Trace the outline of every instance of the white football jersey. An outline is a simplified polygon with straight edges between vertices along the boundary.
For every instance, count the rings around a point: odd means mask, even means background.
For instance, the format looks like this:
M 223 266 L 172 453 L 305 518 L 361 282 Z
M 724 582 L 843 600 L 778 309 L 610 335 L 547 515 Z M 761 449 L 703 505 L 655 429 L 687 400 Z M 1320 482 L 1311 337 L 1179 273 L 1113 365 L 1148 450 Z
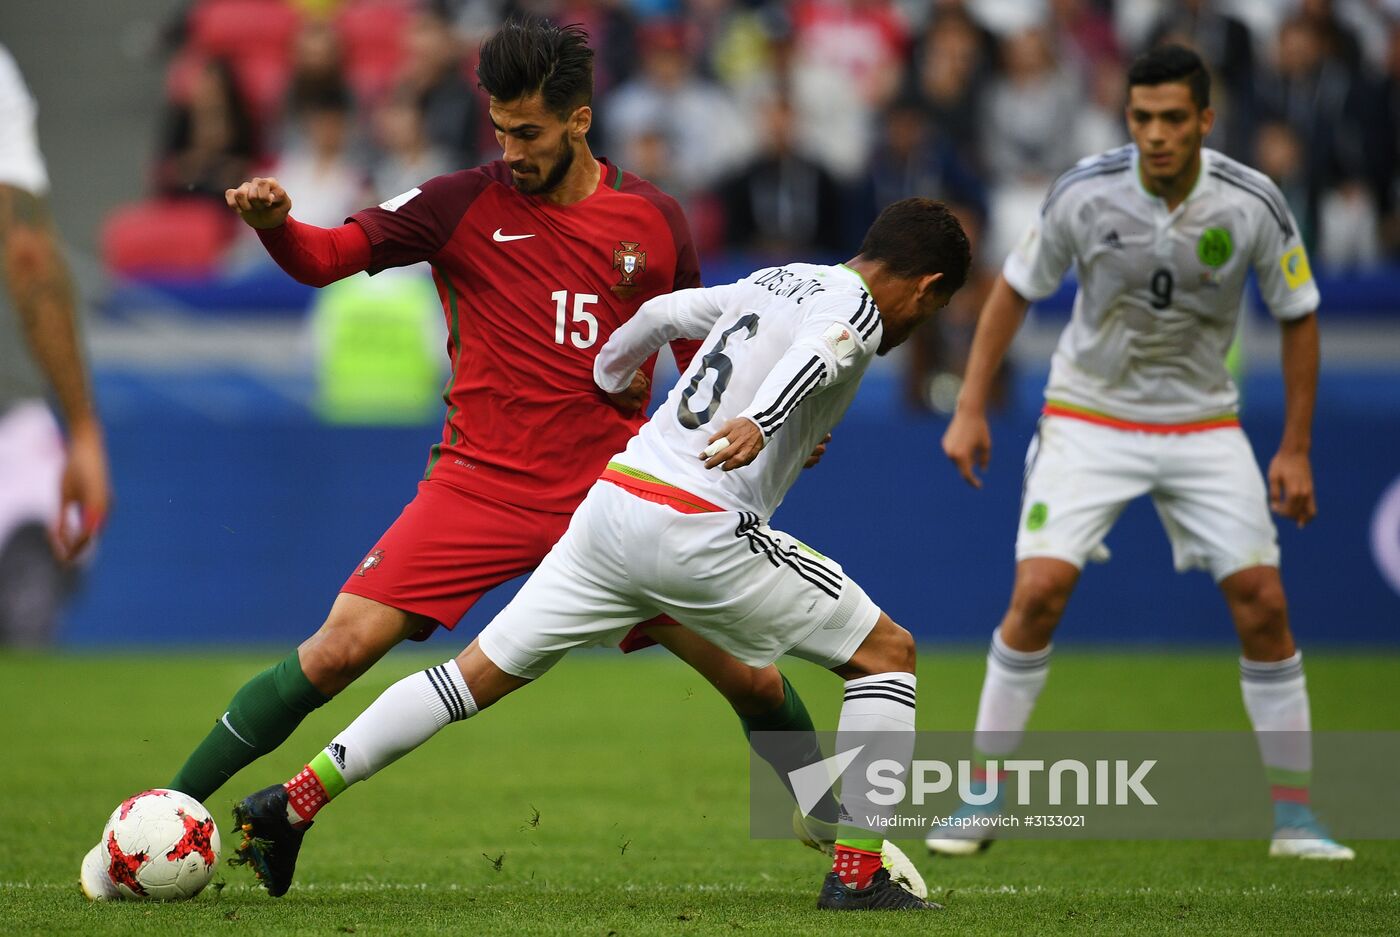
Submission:
M 42 196 L 48 193 L 49 181 L 44 162 L 39 149 L 35 125 L 37 106 L 24 83 L 17 65 L 7 49 L 0 45 L 0 182 Z
M 667 399 L 616 460 L 729 510 L 754 512 L 766 521 L 775 511 L 813 450 L 843 415 L 879 345 L 883 329 L 881 317 L 860 275 L 848 267 L 796 263 L 762 270 L 734 284 L 675 292 L 650 300 L 608 340 L 595 361 L 595 380 L 607 392 L 623 390 L 640 364 L 666 341 L 708 336 Z M 732 472 L 705 468 L 700 455 L 715 431 L 733 417 L 749 417 L 763 430 L 766 445 L 752 464 Z
M 1295 221 L 1280 191 L 1266 176 L 1211 149 L 1203 149 L 1201 177 L 1188 197 L 1173 211 L 1140 184 L 1137 147 L 1129 145 L 1081 161 L 1052 185 L 1037 219 L 1003 265 L 1006 281 L 1023 297 L 1034 301 L 1052 294 L 1073 262 L 1079 283 L 1071 317 L 1054 354 L 1045 395 L 1049 401 L 1097 411 L 1124 420 L 1161 424 L 1196 422 L 1234 413 L 1238 396 L 1224 363 L 1234 337 L 1247 273 L 1253 267 L 1264 300 L 1277 320 L 1297 319 L 1317 310 L 1320 298 Z

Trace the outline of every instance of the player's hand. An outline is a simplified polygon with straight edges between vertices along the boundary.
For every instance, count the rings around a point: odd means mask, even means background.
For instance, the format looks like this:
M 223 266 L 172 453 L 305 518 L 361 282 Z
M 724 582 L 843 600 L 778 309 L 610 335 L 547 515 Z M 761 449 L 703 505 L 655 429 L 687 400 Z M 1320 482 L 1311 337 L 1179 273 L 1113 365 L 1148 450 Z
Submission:
M 722 465 L 723 471 L 729 471 L 749 465 L 756 459 L 766 443 L 763 433 L 753 421 L 742 417 L 737 417 L 727 421 L 721 428 L 709 437 L 709 446 L 698 457 L 704 461 L 706 470 Z
M 60 562 L 70 562 L 77 557 L 104 523 L 110 506 L 111 492 L 107 459 L 100 427 L 94 418 L 73 424 L 70 429 L 66 462 L 60 484 L 61 504 L 56 526 L 51 533 L 51 545 Z
M 991 440 L 989 428 L 984 415 L 956 411 L 951 422 L 942 439 L 943 450 L 965 480 L 975 488 L 981 488 L 982 482 L 974 468 L 985 473 L 989 464 L 991 451 Z
M 1279 452 L 1271 461 L 1268 472 L 1270 495 L 1270 506 L 1275 513 L 1294 520 L 1301 529 L 1316 516 L 1317 508 L 1309 457 L 1303 453 L 1289 453 Z
M 832 438 L 831 434 L 827 433 L 824 437 L 817 445 L 804 463 L 803 468 L 808 469 L 817 465 L 825 453 Z
M 649 398 L 650 382 L 643 371 L 638 370 L 634 373 L 631 383 L 626 390 L 616 393 L 606 394 L 613 406 L 625 415 L 632 415 L 642 408 Z
M 225 190 L 226 203 L 237 212 L 244 222 L 256 229 L 269 229 L 282 226 L 291 210 L 290 197 L 275 178 L 256 177 L 236 188 Z

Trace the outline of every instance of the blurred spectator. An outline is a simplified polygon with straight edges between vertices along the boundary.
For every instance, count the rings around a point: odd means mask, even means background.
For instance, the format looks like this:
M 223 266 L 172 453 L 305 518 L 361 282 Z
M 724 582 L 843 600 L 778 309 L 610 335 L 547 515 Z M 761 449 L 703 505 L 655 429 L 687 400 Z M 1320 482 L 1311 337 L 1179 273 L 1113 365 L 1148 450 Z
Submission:
M 223 204 L 225 190 L 241 183 L 248 175 L 256 160 L 258 147 L 253 126 L 228 64 L 220 60 L 210 60 L 199 69 L 190 85 L 186 101 L 172 105 L 166 116 L 156 175 L 156 190 L 165 195 L 207 197 Z
M 351 108 L 349 90 L 342 85 L 322 87 L 309 99 L 298 102 L 293 118 L 297 125 L 296 136 L 303 142 L 289 149 L 278 159 L 269 172 L 290 192 L 296 192 L 294 207 L 296 220 L 323 227 L 337 227 L 352 213 L 364 207 L 369 200 L 365 178 L 349 157 L 347 145 L 351 126 Z
M 1119 61 L 1112 59 L 1102 59 L 1095 64 L 1086 92 L 1084 105 L 1073 127 L 1074 152 L 1082 156 L 1104 151 L 1128 143 L 1124 114 L 1126 103 L 1126 71 Z
M 298 102 L 316 98 L 328 88 L 338 88 L 345 85 L 343 52 L 338 35 L 326 21 L 310 20 L 303 25 L 294 43 L 288 94 L 289 104 L 287 111 L 295 111 Z M 284 127 L 280 146 L 285 147 L 295 142 L 284 137 L 289 128 Z
M 1034 215 L 1050 181 L 1086 153 L 1075 152 L 1075 136 L 1066 129 L 1074 127 L 1080 108 L 1073 81 L 1057 64 L 1046 32 L 1036 28 L 1010 36 L 1001 45 L 1005 74 L 996 80 L 989 91 L 983 113 L 983 145 L 991 188 L 991 214 L 986 245 L 999 257 L 1005 257 Z
M 889 0 L 794 0 L 791 7 L 796 57 L 799 62 L 836 71 L 857 90 L 864 104 L 872 110 L 880 110 L 892 99 L 898 89 L 908 45 L 907 29 L 898 11 Z
M 1247 159 L 1253 139 L 1256 63 L 1252 38 L 1248 27 L 1235 17 L 1216 9 L 1212 0 L 1182 0 L 1177 4 L 1170 4 L 1167 12 L 1156 24 L 1149 39 L 1149 45 L 1176 42 L 1197 50 L 1214 75 L 1211 103 L 1218 116 L 1216 128 L 1207 144 L 1236 158 Z
M 1298 137 L 1304 154 L 1307 185 L 1307 207 L 1299 223 L 1315 234 L 1309 249 L 1316 250 L 1325 238 L 1328 219 L 1323 212 L 1326 193 L 1332 186 L 1368 177 L 1364 142 L 1365 96 L 1350 67 L 1328 56 L 1323 36 L 1304 18 L 1296 17 L 1283 23 L 1277 38 L 1276 71 L 1262 87 L 1260 96 L 1267 116 L 1286 122 Z M 1345 212 L 1334 217 L 1338 224 L 1351 224 L 1354 219 Z
M 797 151 L 795 141 L 795 112 L 789 100 L 779 97 L 772 99 L 761 116 L 763 150 L 749 165 L 722 183 L 718 190 L 725 217 L 725 247 L 731 250 L 747 250 L 774 257 L 828 255 L 854 248 L 843 239 L 842 192 L 836 180 L 822 165 Z
M 914 79 L 918 92 L 924 101 L 933 125 L 944 139 L 952 142 L 966 163 L 981 168 L 981 102 L 983 93 L 991 78 L 993 69 L 992 42 L 966 14 L 955 11 L 941 11 L 933 19 L 916 52 L 913 63 Z
M 633 149 L 633 137 L 660 132 L 673 161 L 671 180 L 676 189 L 669 194 L 683 196 L 703 189 L 742 162 L 754 147 L 750 121 L 745 118 L 724 88 L 698 75 L 693 58 L 684 47 L 680 23 L 659 20 L 643 28 L 641 69 L 635 78 L 616 90 L 599 109 L 611 151 L 619 154 Z
M 371 185 L 375 201 L 384 201 L 409 190 L 434 177 L 462 167 L 454 165 L 446 153 L 431 143 L 425 131 L 423 117 L 414 100 L 404 94 L 398 94 L 380 104 L 373 113 L 373 138 L 378 154 L 371 173 Z
M 1051 27 L 1063 61 L 1078 76 L 1082 87 L 1092 87 L 1103 64 L 1120 61 L 1121 56 L 1111 19 L 1097 0 L 1050 0 Z
M 1306 23 L 1318 38 L 1324 56 L 1356 73 L 1360 71 L 1363 63 L 1361 46 L 1355 32 L 1337 16 L 1332 0 L 1301 0 L 1298 17 Z
M 1266 120 L 1260 124 L 1256 133 L 1254 153 L 1251 164 L 1270 178 L 1279 188 L 1301 228 L 1301 235 L 1305 242 L 1310 244 L 1315 242 L 1314 232 L 1310 226 L 1312 219 L 1307 211 L 1308 195 L 1306 160 L 1301 141 L 1290 125 L 1283 120 Z
M 403 79 L 403 90 L 417 98 L 422 115 L 424 130 L 429 141 L 448 155 L 460 167 L 472 167 L 480 162 L 476 141 L 477 129 L 483 123 L 478 112 L 478 93 L 464 75 L 460 44 L 444 16 L 434 10 L 424 10 L 413 18 L 405 38 L 406 52 L 406 69 Z
M 965 206 L 979 218 L 986 215 L 986 194 L 982 181 L 965 162 L 953 142 L 931 125 L 921 99 L 911 96 L 898 99 L 883 117 L 881 137 L 875 148 L 868 172 L 857 196 L 858 210 L 847 229 L 853 233 L 864 231 L 885 206 L 907 197 L 923 196 Z

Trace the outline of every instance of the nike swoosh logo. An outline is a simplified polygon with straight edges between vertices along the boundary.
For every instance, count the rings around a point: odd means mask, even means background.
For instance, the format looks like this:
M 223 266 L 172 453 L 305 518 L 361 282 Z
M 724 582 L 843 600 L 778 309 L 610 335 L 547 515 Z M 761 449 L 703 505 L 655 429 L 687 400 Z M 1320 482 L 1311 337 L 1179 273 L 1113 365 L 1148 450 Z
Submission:
M 506 235 L 502 233 L 502 229 L 498 228 L 493 234 L 493 240 L 497 242 L 506 242 L 519 240 L 534 237 L 534 234 Z

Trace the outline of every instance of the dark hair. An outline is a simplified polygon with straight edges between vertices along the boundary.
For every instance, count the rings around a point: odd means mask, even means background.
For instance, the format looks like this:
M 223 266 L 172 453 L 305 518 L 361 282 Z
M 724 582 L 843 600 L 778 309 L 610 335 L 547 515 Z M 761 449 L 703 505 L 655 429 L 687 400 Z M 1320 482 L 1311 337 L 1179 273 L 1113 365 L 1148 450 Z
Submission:
M 892 203 L 881 212 L 866 234 L 860 249 L 862 258 L 883 262 L 890 273 L 898 277 L 917 277 L 937 273 L 944 274 L 936 288 L 947 296 L 964 286 L 972 260 L 969 241 L 958 219 L 943 202 L 921 197 L 911 197 Z
M 1188 85 L 1193 101 L 1200 110 L 1209 107 L 1210 95 L 1210 76 L 1202 60 L 1196 52 L 1183 46 L 1175 44 L 1165 44 L 1147 51 L 1134 60 L 1128 72 L 1128 89 L 1138 85 L 1149 86 L 1180 82 Z
M 501 29 L 482 44 L 476 72 L 480 87 L 497 101 L 512 102 L 539 92 L 546 107 L 564 119 L 577 108 L 592 103 L 594 51 L 588 45 L 588 33 L 579 24 L 560 27 L 536 16 L 509 19 Z

